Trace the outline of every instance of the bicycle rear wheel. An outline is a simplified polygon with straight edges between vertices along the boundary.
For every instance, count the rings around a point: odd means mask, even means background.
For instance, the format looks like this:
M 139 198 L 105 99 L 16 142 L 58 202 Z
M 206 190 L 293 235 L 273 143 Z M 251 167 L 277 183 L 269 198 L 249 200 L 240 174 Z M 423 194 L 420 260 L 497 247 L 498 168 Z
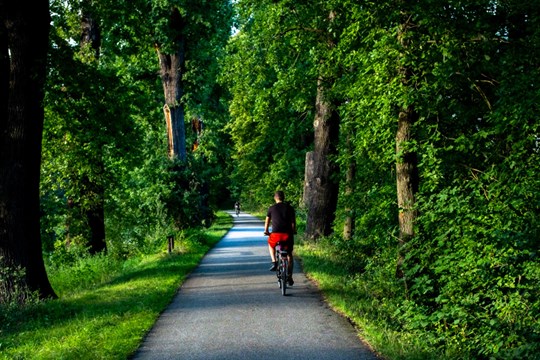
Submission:
M 282 270 L 281 262 L 282 260 L 278 252 L 276 250 L 276 257 L 277 265 L 276 272 L 277 282 L 280 289 L 281 289 L 282 285 L 281 276 L 281 268 Z
M 288 261 L 286 258 L 282 258 L 281 263 L 281 271 L 280 282 L 281 292 L 284 297 L 286 295 L 287 287 L 288 267 Z

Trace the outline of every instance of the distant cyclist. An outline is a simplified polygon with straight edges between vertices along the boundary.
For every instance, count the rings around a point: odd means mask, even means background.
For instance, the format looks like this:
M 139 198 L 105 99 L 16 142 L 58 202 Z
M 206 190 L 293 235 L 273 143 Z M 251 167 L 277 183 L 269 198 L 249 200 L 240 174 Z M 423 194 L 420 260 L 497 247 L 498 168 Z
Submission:
M 238 201 L 236 201 L 234 205 L 235 211 L 237 216 L 239 215 L 241 207 L 240 206 L 240 202 Z
M 294 283 L 292 276 L 293 270 L 293 260 L 294 234 L 296 234 L 296 217 L 294 208 L 289 204 L 284 202 L 285 196 L 283 191 L 276 191 L 274 195 L 275 204 L 269 207 L 266 217 L 264 231 L 265 235 L 270 235 L 268 239 L 269 251 L 271 257 L 272 265 L 269 271 L 275 271 L 277 267 L 277 264 L 275 256 L 275 248 L 278 241 L 288 249 L 289 271 L 288 285 L 292 286 Z M 272 233 L 269 233 L 269 227 L 271 223 Z

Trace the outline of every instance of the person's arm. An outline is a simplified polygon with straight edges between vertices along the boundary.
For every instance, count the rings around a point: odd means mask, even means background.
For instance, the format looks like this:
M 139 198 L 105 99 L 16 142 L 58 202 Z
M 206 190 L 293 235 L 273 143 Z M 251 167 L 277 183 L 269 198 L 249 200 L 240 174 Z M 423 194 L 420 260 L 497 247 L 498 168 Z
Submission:
M 291 225 L 293 233 L 293 234 L 297 234 L 297 230 L 296 217 L 295 211 L 293 207 L 291 205 L 290 207 L 291 211 L 291 215 L 292 221 Z
M 270 217 L 267 216 L 265 220 L 264 233 L 265 235 L 269 234 Z

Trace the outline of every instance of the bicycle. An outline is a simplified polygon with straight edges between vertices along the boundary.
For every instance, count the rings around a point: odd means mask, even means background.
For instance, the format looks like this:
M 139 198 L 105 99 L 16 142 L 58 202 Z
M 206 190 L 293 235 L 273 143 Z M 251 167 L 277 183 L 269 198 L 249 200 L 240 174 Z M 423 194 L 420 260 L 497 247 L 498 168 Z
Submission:
M 240 206 L 237 204 L 235 204 L 235 210 L 236 216 L 239 216 L 240 212 Z
M 287 291 L 288 273 L 289 264 L 288 255 L 288 251 L 284 246 L 284 249 L 279 241 L 276 245 L 275 250 L 277 264 L 276 275 L 278 280 L 278 284 L 281 290 L 282 295 L 285 296 Z

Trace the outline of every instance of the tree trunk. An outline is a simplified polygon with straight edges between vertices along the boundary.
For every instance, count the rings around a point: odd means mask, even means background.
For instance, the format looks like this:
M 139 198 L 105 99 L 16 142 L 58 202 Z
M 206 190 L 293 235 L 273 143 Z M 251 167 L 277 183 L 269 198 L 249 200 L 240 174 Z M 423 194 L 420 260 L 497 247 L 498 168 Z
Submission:
M 416 218 L 415 201 L 415 196 L 418 190 L 418 179 L 417 156 L 415 151 L 408 150 L 407 146 L 413 138 L 412 133 L 412 128 L 417 116 L 411 107 L 401 109 L 399 114 L 397 134 L 396 135 L 396 149 L 397 159 L 396 168 L 397 190 L 397 197 L 399 213 L 399 241 L 400 245 L 404 245 L 414 234 L 414 223 Z
M 303 200 L 302 202 L 305 209 L 309 209 L 311 205 L 310 201 L 310 197 L 311 197 L 314 191 L 312 188 L 312 179 L 314 179 L 314 153 L 315 152 L 311 151 L 306 153 L 305 160 L 304 184 L 303 196 Z
M 345 240 L 349 240 L 352 238 L 354 231 L 355 219 L 354 210 L 351 205 L 351 198 L 354 191 L 354 180 L 356 172 L 356 164 L 353 158 L 352 149 L 350 144 L 351 138 L 350 133 L 347 137 L 347 150 L 349 153 L 349 162 L 347 171 L 346 175 L 345 194 L 345 208 L 346 216 L 343 231 L 343 237 Z
M 91 230 L 90 248 L 89 250 L 90 254 L 94 255 L 98 253 L 105 252 L 107 251 L 105 239 L 104 212 L 103 202 L 101 202 L 94 208 L 86 211 L 86 215 L 89 226 Z
M 7 96 L 1 100 L 0 135 L 0 215 L 0 266 L 20 267 L 26 271 L 24 281 L 30 290 L 39 292 L 41 298 L 56 297 L 48 279 L 42 256 L 42 245 L 40 235 L 40 206 L 39 189 L 41 154 L 41 145 L 44 115 L 42 103 L 44 97 L 43 88 L 45 80 L 50 20 L 48 1 L 32 2 L 31 10 L 26 2 L 0 1 L 0 9 L 1 25 L 0 29 L 2 65 L 2 70 L 8 70 L 9 76 L 9 84 L 1 83 L 2 92 L 7 89 Z M 6 60 L 10 61 L 10 68 L 6 69 Z M 6 292 L 14 291 L 7 285 Z M 3 74 L 2 81 L 8 80 Z
M 337 176 L 339 170 L 337 165 L 332 157 L 336 155 L 339 130 L 339 117 L 333 105 L 326 96 L 324 81 L 319 79 L 317 88 L 316 105 L 316 112 L 314 122 L 314 132 L 315 136 L 313 153 L 310 157 L 310 161 L 306 161 L 306 176 L 304 188 L 304 197 L 305 205 L 308 211 L 305 234 L 307 239 L 315 240 L 322 236 L 327 236 L 331 234 L 337 203 L 339 187 Z
M 400 108 L 398 119 L 398 126 L 396 136 L 396 174 L 399 230 L 399 249 L 396 273 L 397 277 L 403 278 L 402 264 L 405 256 L 403 249 L 404 245 L 414 236 L 414 226 L 417 215 L 415 207 L 415 199 L 419 186 L 419 179 L 417 157 L 416 150 L 410 147 L 413 139 L 414 141 L 413 128 L 418 116 L 412 105 Z M 402 47 L 403 52 L 407 51 L 408 45 L 404 35 L 412 26 L 409 22 L 409 17 L 404 13 L 404 21 L 398 33 L 398 40 Z M 411 68 L 403 66 L 399 69 L 401 77 L 401 80 L 405 87 L 410 87 Z
M 82 34 L 80 43 L 82 48 L 89 47 L 94 51 L 93 57 L 97 60 L 100 56 L 101 42 L 101 33 L 100 28 L 97 22 L 91 14 L 89 10 L 85 9 L 82 13 L 81 20 L 81 28 Z M 88 1 L 84 1 L 85 8 L 92 6 Z
M 87 198 L 91 199 L 90 204 L 85 207 L 84 212 L 90 232 L 91 232 L 89 244 L 89 253 L 93 255 L 107 251 L 105 232 L 104 198 L 105 189 L 103 185 L 95 181 L 92 181 L 87 178 L 83 179 L 83 189 Z M 103 174 L 104 169 L 100 169 L 99 174 Z M 103 176 L 99 176 L 100 179 Z
M 174 8 L 171 15 L 171 30 L 179 34 L 176 40 L 176 45 L 177 51 L 172 54 L 163 53 L 157 45 L 157 50 L 160 63 L 160 71 L 164 92 L 165 101 L 164 112 L 167 129 L 168 141 L 168 154 L 171 159 L 176 158 L 184 161 L 187 155 L 186 146 L 184 116 L 184 108 L 181 100 L 183 93 L 183 88 L 182 79 L 184 67 L 185 49 L 185 41 L 183 33 L 185 25 L 184 20 L 178 10 Z
M 92 180 L 87 177 L 83 181 L 85 184 L 82 197 L 91 198 L 90 208 L 85 210 L 85 214 L 91 234 L 89 245 L 90 247 L 89 251 L 92 255 L 102 252 L 106 252 L 107 249 L 105 237 L 105 219 L 104 210 L 105 188 L 102 183 L 102 175 L 105 173 L 102 155 L 98 157 L 95 170 L 100 176 L 96 176 L 96 180 Z M 94 51 L 91 55 L 91 61 L 98 61 L 100 56 L 101 40 L 100 29 L 97 22 L 91 14 L 90 8 L 92 3 L 84 0 L 83 5 L 84 9 L 81 18 L 81 40 L 80 42 L 82 51 L 85 52 L 88 47 Z

